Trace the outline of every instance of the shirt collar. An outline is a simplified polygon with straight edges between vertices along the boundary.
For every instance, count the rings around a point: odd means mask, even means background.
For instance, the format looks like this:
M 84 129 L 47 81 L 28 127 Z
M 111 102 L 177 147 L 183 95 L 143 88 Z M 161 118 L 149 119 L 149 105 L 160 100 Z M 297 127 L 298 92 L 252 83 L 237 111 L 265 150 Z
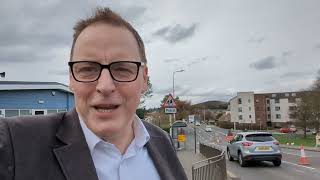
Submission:
M 135 148 L 139 148 L 137 149 L 143 148 L 144 145 L 149 141 L 150 137 L 150 136 L 141 119 L 136 115 L 135 115 L 133 123 L 133 128 L 135 137 L 134 138 L 132 142 L 133 143 L 134 143 Z M 88 145 L 89 149 L 91 153 L 92 154 L 96 145 L 100 142 L 106 142 L 92 132 L 87 126 L 84 122 L 82 117 L 79 114 L 80 124 L 82 129 Z

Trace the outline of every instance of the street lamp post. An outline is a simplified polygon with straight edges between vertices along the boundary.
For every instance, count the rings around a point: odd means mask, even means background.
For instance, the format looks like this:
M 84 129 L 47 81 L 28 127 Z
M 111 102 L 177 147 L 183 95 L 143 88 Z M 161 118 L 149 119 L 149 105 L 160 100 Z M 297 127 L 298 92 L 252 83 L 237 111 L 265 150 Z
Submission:
M 172 94 L 173 98 L 175 98 L 175 94 L 174 85 L 174 81 L 175 73 L 181 72 L 185 71 L 182 69 L 180 70 L 174 71 L 173 74 L 173 83 Z
M 180 70 L 174 71 L 173 74 L 173 79 L 172 94 L 174 100 L 175 98 L 175 90 L 174 85 L 175 85 L 174 81 L 175 73 L 183 72 L 186 70 L 182 69 Z M 174 123 L 176 119 L 175 114 L 174 112 L 173 117 L 173 121 Z M 170 121 L 170 127 L 172 125 Z M 171 120 L 171 116 L 170 114 L 170 118 Z
M 180 70 L 178 70 L 173 72 L 173 79 L 172 90 L 172 94 L 174 100 L 175 98 L 175 94 L 174 85 L 174 81 L 175 73 L 181 72 L 185 71 L 182 69 Z M 172 125 L 171 121 L 170 121 L 170 133 L 172 137 L 172 126 L 171 128 Z M 175 114 L 174 112 L 173 117 L 173 121 L 174 123 L 176 119 Z M 179 141 L 178 140 L 177 145 L 179 149 L 180 147 Z M 170 120 L 171 120 L 171 116 L 170 114 Z

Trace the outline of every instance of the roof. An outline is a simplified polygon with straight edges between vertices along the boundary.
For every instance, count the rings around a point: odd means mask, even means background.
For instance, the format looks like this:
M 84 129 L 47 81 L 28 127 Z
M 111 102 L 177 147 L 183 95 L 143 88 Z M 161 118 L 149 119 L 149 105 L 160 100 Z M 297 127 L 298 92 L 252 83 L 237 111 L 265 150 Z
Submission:
M 19 81 L 0 81 L 0 91 L 3 90 L 45 90 L 50 89 L 61 90 L 63 91 L 72 93 L 67 85 L 61 83 L 55 82 L 37 82 Z

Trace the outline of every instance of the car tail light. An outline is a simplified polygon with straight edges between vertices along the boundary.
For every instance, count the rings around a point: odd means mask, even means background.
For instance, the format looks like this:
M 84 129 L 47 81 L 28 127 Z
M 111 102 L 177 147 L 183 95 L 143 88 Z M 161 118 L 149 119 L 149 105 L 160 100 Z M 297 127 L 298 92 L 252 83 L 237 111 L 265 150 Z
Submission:
M 279 145 L 279 142 L 277 141 L 276 142 L 272 142 L 274 143 L 272 144 Z
M 254 143 L 250 142 L 244 142 L 241 144 L 245 147 L 248 147 L 252 145 Z

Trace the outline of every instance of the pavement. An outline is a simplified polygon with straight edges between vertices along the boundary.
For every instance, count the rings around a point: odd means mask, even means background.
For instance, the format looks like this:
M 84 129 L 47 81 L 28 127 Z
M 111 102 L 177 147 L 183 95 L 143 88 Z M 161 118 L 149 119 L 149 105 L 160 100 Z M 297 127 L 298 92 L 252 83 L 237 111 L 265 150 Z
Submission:
M 287 145 L 280 145 L 281 148 L 285 148 L 290 149 L 300 150 L 301 146 Z M 304 149 L 309 151 L 320 152 L 320 147 L 308 147 L 304 146 Z
M 186 173 L 189 180 L 192 180 L 192 164 L 193 164 L 202 160 L 207 159 L 204 156 L 197 152 L 196 155 L 194 151 L 187 150 L 183 149 L 178 151 L 177 152 L 178 157 Z

